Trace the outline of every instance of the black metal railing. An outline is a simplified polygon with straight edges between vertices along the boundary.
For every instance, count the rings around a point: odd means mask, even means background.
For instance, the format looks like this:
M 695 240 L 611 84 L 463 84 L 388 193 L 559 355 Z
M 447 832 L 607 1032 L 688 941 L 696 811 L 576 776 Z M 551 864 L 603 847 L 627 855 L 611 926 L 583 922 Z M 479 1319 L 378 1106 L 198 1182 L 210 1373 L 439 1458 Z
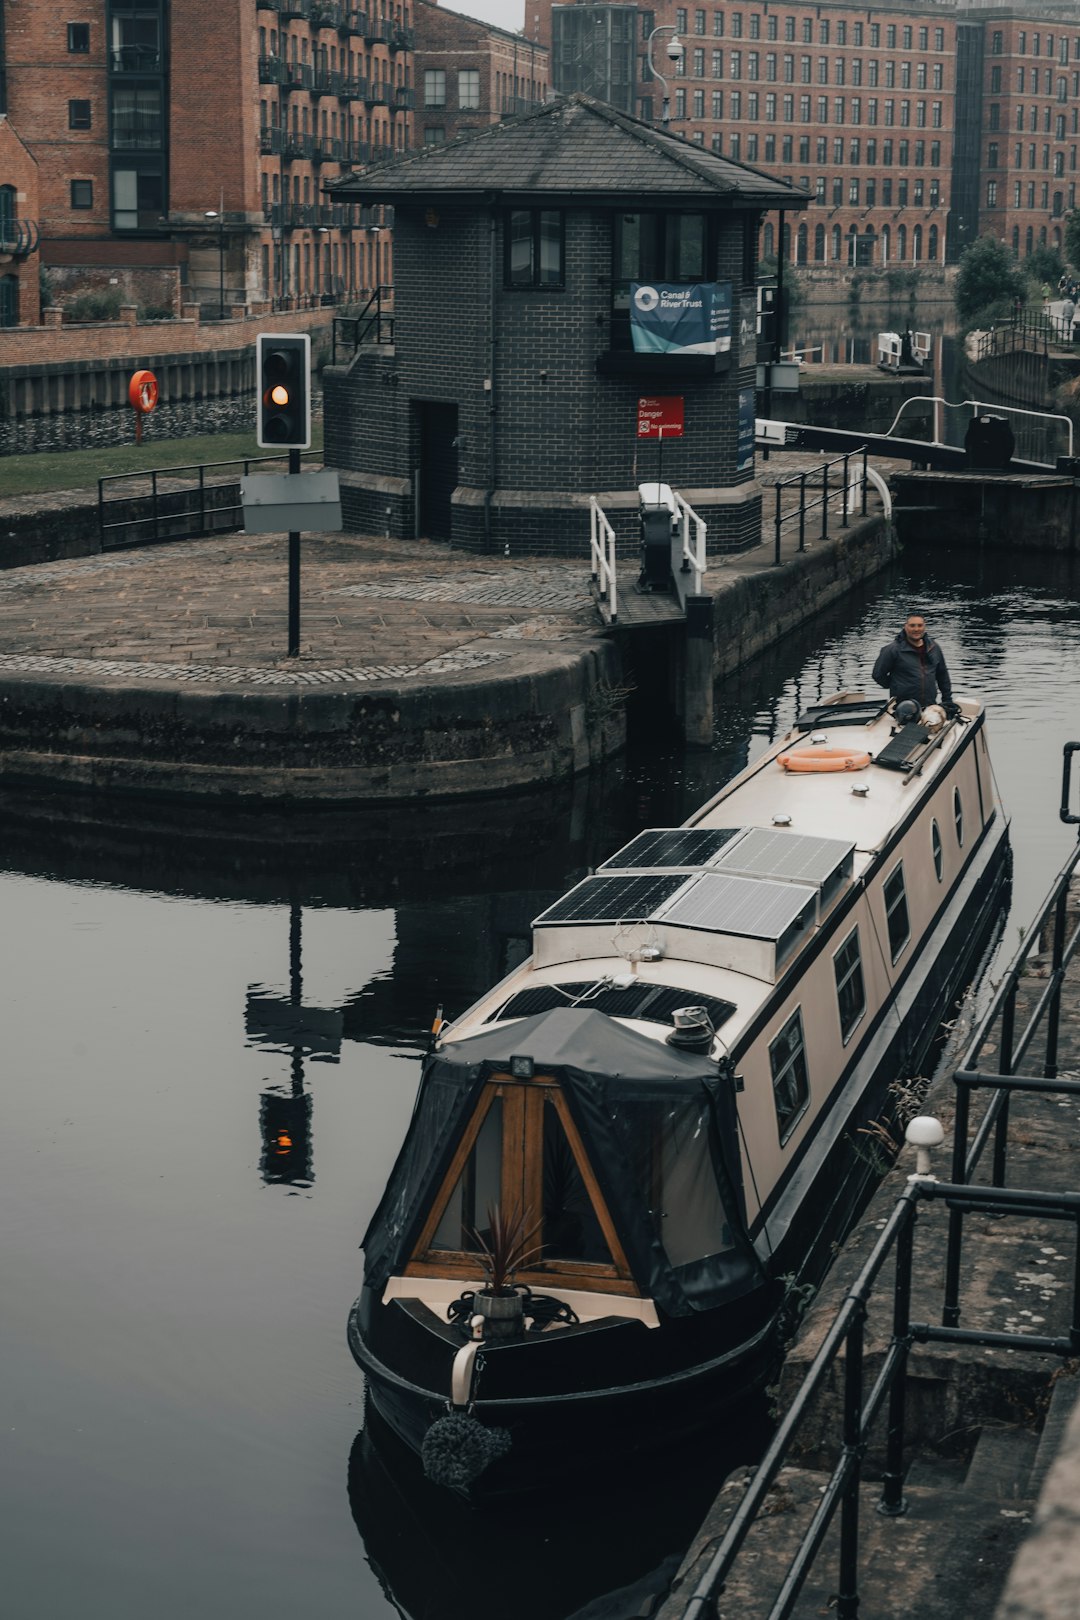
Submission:
M 867 447 L 852 451 L 778 481 L 775 487 L 775 504 L 774 527 L 775 551 L 774 565 L 780 565 L 782 531 L 784 524 L 798 523 L 798 552 L 806 550 L 806 521 L 808 513 L 821 509 L 820 538 L 827 539 L 830 501 L 835 501 L 840 514 L 840 526 L 846 528 L 857 503 L 860 516 L 865 516 L 867 509 Z M 859 490 L 853 502 L 849 466 L 853 460 L 857 463 L 860 457 L 862 462 Z M 798 503 L 784 512 L 784 491 L 798 490 Z M 833 482 L 831 472 L 837 465 L 843 468 L 838 482 Z
M 0 211 L 0 252 L 15 257 L 25 257 L 36 250 L 40 237 L 38 222 L 18 218 Z
M 270 463 L 288 463 L 288 451 L 284 453 L 203 464 L 188 464 L 106 476 L 98 479 L 98 515 L 101 550 L 105 551 L 235 531 L 243 523 L 239 479 L 252 469 Z M 304 456 L 321 460 L 321 452 L 305 452 Z M 112 493 L 120 487 L 125 493 Z
M 1073 347 L 1075 321 L 1045 311 L 1037 313 L 1023 311 L 979 334 L 975 346 L 975 359 L 980 362 L 998 355 L 1008 355 L 1018 351 L 1046 355 L 1052 349 Z
M 922 1201 L 944 1201 L 951 1213 L 1030 1217 L 1071 1221 L 1080 1230 L 1080 1193 L 1052 1193 L 955 1185 L 917 1177 L 909 1181 L 827 1333 L 727 1529 L 684 1608 L 681 1620 L 716 1620 L 716 1602 L 794 1442 L 797 1431 L 834 1363 L 843 1354 L 843 1427 L 840 1454 L 800 1544 L 778 1587 L 767 1620 L 788 1620 L 836 1512 L 841 1511 L 836 1620 L 857 1620 L 859 1609 L 859 1506 L 862 1460 L 874 1424 L 888 1399 L 885 1462 L 879 1511 L 887 1517 L 899 1517 L 907 1510 L 902 1491 L 907 1361 L 912 1342 L 962 1343 L 1044 1353 L 1067 1359 L 1080 1352 L 1080 1281 L 1074 1272 L 1070 1327 L 1064 1336 L 971 1330 L 910 1321 L 916 1223 Z M 873 1385 L 865 1389 L 864 1346 L 867 1309 L 876 1281 L 891 1256 L 894 1260 L 892 1336 Z
M 386 307 L 390 302 L 393 290 L 391 286 L 381 285 L 374 290 L 366 303 L 356 316 L 334 317 L 332 336 L 332 364 L 347 363 L 365 342 L 392 343 L 394 338 L 394 319 L 392 307 Z

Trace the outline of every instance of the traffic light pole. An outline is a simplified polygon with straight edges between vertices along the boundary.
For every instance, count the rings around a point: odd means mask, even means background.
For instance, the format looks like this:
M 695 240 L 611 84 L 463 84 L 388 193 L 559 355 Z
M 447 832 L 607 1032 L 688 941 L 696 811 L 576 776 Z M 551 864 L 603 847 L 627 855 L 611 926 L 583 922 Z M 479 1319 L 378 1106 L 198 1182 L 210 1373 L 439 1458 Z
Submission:
M 300 649 L 300 533 L 293 531 L 288 535 L 288 656 L 298 656 Z M 298 475 L 301 471 L 301 450 L 292 447 L 289 452 L 289 475 Z

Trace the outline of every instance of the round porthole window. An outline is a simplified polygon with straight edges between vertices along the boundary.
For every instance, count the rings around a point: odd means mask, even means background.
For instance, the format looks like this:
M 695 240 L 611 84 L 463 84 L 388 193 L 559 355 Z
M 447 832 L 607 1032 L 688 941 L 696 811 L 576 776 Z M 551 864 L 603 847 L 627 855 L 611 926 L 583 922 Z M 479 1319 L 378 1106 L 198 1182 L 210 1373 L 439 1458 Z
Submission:
M 937 821 L 933 819 L 931 827 L 931 838 L 933 859 L 937 880 L 941 883 L 943 875 L 943 850 L 939 827 Z
M 954 817 L 956 833 L 958 843 L 962 848 L 964 840 L 964 823 L 963 808 L 959 790 L 954 788 Z

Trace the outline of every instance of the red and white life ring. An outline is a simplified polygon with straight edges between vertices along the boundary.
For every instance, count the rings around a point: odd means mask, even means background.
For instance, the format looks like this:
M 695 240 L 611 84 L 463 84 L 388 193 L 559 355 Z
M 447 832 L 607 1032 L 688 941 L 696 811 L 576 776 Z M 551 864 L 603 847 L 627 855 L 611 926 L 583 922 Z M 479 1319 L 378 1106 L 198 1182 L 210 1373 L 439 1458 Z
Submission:
M 158 384 L 155 374 L 149 370 L 143 369 L 134 373 L 130 379 L 128 394 L 130 404 L 137 412 L 146 413 L 152 412 L 158 401 Z

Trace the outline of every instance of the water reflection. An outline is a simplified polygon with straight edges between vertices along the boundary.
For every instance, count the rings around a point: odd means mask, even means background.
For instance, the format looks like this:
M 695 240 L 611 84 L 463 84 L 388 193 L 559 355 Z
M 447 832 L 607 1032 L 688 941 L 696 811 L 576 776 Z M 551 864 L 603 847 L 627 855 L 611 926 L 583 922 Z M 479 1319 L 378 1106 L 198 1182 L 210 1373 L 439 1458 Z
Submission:
M 918 606 L 945 648 L 957 689 L 985 694 L 994 761 L 1013 823 L 1016 919 L 1030 916 L 1073 840 L 1057 819 L 1061 750 L 1080 706 L 1080 577 L 1072 560 L 950 552 L 939 542 L 793 637 L 720 689 L 714 749 L 693 755 L 665 747 L 666 733 L 598 778 L 497 802 L 308 817 L 202 812 L 27 793 L 0 795 L 0 1003 L 5 1035 L 0 1211 L 5 1233 L 0 1511 L 6 1528 L 5 1611 L 17 1619 L 185 1620 L 248 1613 L 283 1620 L 302 1609 L 330 1620 L 384 1620 L 395 1612 L 461 1620 L 486 1603 L 483 1570 L 501 1571 L 495 1612 L 557 1620 L 617 1589 L 645 1581 L 683 1546 L 720 1473 L 750 1450 L 712 1448 L 617 1485 L 497 1523 L 492 1535 L 459 1525 L 446 1498 L 415 1489 L 362 1438 L 362 1384 L 344 1342 L 344 1320 L 360 1281 L 358 1243 L 407 1127 L 431 1014 L 440 1001 L 451 1018 L 519 957 L 537 911 L 642 827 L 678 823 L 789 724 L 800 709 L 836 689 L 864 687 L 877 649 Z

